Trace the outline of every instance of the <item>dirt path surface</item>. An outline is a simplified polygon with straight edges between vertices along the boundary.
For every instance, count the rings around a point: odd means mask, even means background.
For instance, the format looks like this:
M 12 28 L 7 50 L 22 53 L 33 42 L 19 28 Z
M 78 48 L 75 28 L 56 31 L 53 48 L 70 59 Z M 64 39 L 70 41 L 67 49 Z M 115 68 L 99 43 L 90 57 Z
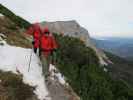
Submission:
M 53 80 L 49 78 L 48 78 L 46 82 L 46 84 L 50 94 L 50 96 L 52 99 L 53 100 L 80 100 L 72 90 L 72 89 L 69 88 L 71 87 L 66 87 L 60 84 L 57 80 Z

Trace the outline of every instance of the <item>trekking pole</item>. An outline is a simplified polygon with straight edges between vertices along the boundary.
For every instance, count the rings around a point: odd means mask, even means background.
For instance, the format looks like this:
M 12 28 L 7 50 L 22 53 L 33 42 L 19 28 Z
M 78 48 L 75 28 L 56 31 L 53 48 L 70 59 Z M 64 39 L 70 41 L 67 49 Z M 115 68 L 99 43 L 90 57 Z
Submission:
M 30 58 L 29 62 L 28 71 L 29 73 L 31 63 L 32 55 L 32 50 L 31 48 Z

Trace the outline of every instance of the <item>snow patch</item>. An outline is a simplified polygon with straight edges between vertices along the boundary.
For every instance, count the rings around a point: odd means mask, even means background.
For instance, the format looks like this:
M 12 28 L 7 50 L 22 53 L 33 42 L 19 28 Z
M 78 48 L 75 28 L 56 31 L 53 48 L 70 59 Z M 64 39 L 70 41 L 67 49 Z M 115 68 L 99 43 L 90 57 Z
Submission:
M 50 64 L 49 68 L 50 76 L 51 74 L 51 79 L 55 80 L 53 79 L 57 78 L 58 81 L 63 85 L 67 84 L 66 83 L 65 78 L 57 69 L 54 65 Z
M 0 45 L 3 46 L 7 43 L 6 42 L 2 40 L 2 42 L 0 39 Z
M 5 38 L 7 37 L 3 34 L 1 32 L 0 34 L 0 45 L 2 46 L 6 44 Z
M 0 17 L 3 16 L 5 16 L 1 13 L 0 12 Z
M 46 87 L 44 76 L 42 74 L 42 68 L 40 63 L 41 63 L 37 56 L 34 54 L 32 49 L 27 49 L 19 47 L 11 46 L 7 44 L 5 43 L 7 42 L 2 41 L 0 42 L 4 42 L 4 46 L 0 45 L 0 70 L 7 71 L 12 71 L 13 73 L 17 73 L 19 71 L 23 76 L 23 82 L 30 85 L 31 86 L 35 86 L 36 88 L 34 92 L 38 97 L 38 99 L 42 100 L 46 99 L 44 100 L 50 100 L 51 98 L 46 96 L 50 95 L 49 94 L 48 91 Z M 29 64 L 31 52 L 32 53 L 31 60 L 31 64 L 30 64 Z M 29 73 L 28 70 L 29 65 L 31 66 L 30 67 Z
M 0 37 L 2 38 L 6 38 L 6 36 L 2 33 L 0 33 Z

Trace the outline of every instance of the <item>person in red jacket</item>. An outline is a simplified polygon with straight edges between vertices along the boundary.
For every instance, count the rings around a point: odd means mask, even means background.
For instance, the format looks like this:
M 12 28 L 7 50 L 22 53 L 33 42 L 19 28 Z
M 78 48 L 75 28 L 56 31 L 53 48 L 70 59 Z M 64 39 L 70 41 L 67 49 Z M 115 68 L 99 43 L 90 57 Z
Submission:
M 48 28 L 45 28 L 43 34 L 41 35 L 40 42 L 41 56 L 42 63 L 43 67 L 42 65 L 43 69 L 43 73 L 44 73 L 46 77 L 49 76 L 49 63 L 50 65 L 52 58 L 53 60 L 53 54 L 56 54 L 54 52 L 58 47 L 57 43 L 53 35 L 52 36 L 52 32 L 51 34 Z
M 39 23 L 37 23 L 33 24 L 28 30 L 27 33 L 33 36 L 33 42 L 32 43 L 34 48 L 34 52 L 37 53 L 37 49 L 39 48 L 39 43 L 40 39 L 39 41 L 41 33 L 41 29 L 39 25 Z

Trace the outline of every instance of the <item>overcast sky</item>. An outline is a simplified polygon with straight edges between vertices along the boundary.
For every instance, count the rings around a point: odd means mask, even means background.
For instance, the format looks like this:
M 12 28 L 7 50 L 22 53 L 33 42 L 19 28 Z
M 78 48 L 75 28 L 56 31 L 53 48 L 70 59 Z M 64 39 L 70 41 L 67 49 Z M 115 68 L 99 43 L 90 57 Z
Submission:
M 10 9 L 17 14 L 31 22 L 44 21 L 50 21 L 69 20 L 77 20 L 78 23 L 84 27 L 89 31 L 91 36 L 108 36 L 127 37 L 133 37 L 133 0 L 0 0 L 0 4 L 1 3 Z

